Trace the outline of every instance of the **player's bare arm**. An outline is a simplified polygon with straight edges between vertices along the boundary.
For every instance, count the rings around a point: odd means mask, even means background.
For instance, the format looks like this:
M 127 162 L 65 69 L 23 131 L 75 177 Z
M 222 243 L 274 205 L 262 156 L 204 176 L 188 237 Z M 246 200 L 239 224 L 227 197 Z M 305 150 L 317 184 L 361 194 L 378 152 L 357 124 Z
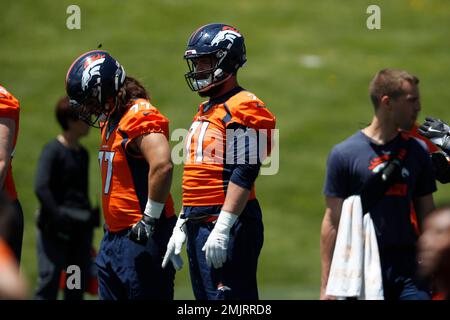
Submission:
M 227 189 L 227 193 L 224 204 L 222 210 L 229 212 L 231 212 L 236 215 L 240 215 L 244 208 L 247 203 L 250 194 L 250 190 L 242 187 L 230 181 Z
M 149 164 L 148 187 L 149 185 L 149 199 L 162 203 L 164 203 L 169 195 L 172 178 L 173 164 L 171 160 L 169 144 L 164 134 L 158 133 L 152 133 L 138 137 L 134 143 Z
M 15 124 L 14 120 L 6 118 L 0 118 L 0 185 L 3 186 L 6 176 L 11 158 L 12 148 L 12 138 L 15 133 Z
M 326 196 L 325 198 L 326 208 L 321 228 L 321 238 L 320 242 L 321 246 L 321 266 L 322 270 L 321 277 L 321 286 L 320 299 L 333 299 L 333 297 L 328 296 L 325 294 L 331 264 L 339 223 L 342 208 L 343 200 L 342 198 Z
M 145 244 L 153 233 L 156 221 L 161 216 L 164 206 L 166 200 L 169 195 L 172 177 L 172 173 L 173 167 L 170 156 L 170 147 L 164 134 L 158 133 L 150 133 L 136 138 L 136 146 L 149 165 L 148 182 L 148 200 L 143 214 L 143 218 L 136 224 L 132 228 L 130 234 L 130 238 L 138 243 Z M 141 237 L 142 230 L 145 235 Z

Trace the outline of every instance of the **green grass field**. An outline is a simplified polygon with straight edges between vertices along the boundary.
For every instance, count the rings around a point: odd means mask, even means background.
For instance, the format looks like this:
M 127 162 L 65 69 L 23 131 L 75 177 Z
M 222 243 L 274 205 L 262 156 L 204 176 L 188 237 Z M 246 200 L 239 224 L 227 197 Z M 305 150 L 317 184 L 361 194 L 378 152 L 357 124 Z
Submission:
M 37 207 L 33 186 L 37 159 L 44 144 L 59 132 L 54 116 L 54 106 L 58 98 L 64 94 L 64 79 L 71 62 L 81 53 L 96 48 L 99 43 L 124 65 L 128 74 L 137 77 L 151 92 L 154 104 L 171 120 L 171 129 L 188 127 L 201 99 L 187 88 L 183 75 L 188 68 L 182 58 L 188 37 L 198 27 L 209 22 L 223 22 L 236 26 L 246 37 L 248 64 L 239 74 L 241 85 L 257 94 L 277 117 L 277 125 L 280 130 L 280 167 L 277 175 L 260 177 L 257 182 L 257 192 L 264 212 L 265 240 L 258 272 L 261 299 L 318 299 L 320 279 L 319 232 L 324 208 L 322 190 L 327 154 L 332 146 L 370 122 L 372 110 L 367 94 L 369 81 L 378 70 L 385 67 L 405 68 L 421 78 L 422 108 L 421 120 L 427 115 L 435 115 L 450 121 L 450 2 L 446 0 L 395 0 L 309 1 L 305 0 L 257 1 L 236 0 L 220 1 L 182 0 L 138 1 L 75 1 L 81 7 L 81 30 L 67 30 L 66 25 L 66 9 L 73 1 L 30 0 L 1 1 L 2 17 L 0 24 L 0 82 L 21 100 L 20 135 L 13 164 L 15 180 L 26 218 L 22 268 L 33 290 L 36 282 L 35 228 L 34 213 Z M 91 198 L 95 203 L 100 193 L 100 181 L 96 159 L 99 134 L 94 130 L 83 142 L 91 152 Z M 188 271 L 185 267 L 176 277 L 176 298 L 192 299 Z M 381 30 L 368 30 L 366 26 L 368 4 L 378 4 L 381 8 Z M 177 211 L 180 207 L 182 167 L 177 165 L 172 188 Z M 450 186 L 441 186 L 435 197 L 440 204 L 450 198 Z M 304 65 L 306 56 L 318 56 L 322 62 L 314 67 Z M 97 246 L 102 233 L 100 229 L 95 236 Z

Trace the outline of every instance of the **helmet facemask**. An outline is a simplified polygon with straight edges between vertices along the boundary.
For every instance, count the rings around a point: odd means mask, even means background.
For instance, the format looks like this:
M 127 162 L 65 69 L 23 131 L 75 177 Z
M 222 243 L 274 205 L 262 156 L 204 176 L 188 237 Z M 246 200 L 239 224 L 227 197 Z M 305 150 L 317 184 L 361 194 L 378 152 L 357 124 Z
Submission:
M 229 78 L 231 74 L 225 72 L 221 66 L 222 62 L 228 52 L 224 50 L 219 50 L 209 54 L 189 54 L 189 51 L 186 52 L 185 57 L 189 70 L 189 72 L 185 74 L 185 78 L 188 85 L 192 91 L 204 92 L 215 86 L 219 85 Z
M 72 106 L 77 108 L 79 113 L 79 118 L 86 123 L 92 127 L 97 128 L 102 128 L 102 123 L 106 122 L 106 121 L 113 110 L 115 105 L 115 102 L 113 108 L 107 107 L 107 104 L 110 105 L 112 101 L 103 104 L 99 101 L 98 96 L 94 95 L 79 103 L 71 99 Z

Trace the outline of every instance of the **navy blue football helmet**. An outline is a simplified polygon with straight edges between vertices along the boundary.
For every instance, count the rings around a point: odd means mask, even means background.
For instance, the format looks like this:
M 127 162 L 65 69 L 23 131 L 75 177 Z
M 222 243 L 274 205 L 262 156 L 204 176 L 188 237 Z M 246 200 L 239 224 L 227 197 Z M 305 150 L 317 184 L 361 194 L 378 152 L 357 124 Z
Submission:
M 203 92 L 226 81 L 230 76 L 236 73 L 238 69 L 244 65 L 246 61 L 246 50 L 244 42 L 244 38 L 237 29 L 225 24 L 208 24 L 198 29 L 190 36 L 184 58 L 187 62 L 190 71 L 184 75 L 189 87 L 194 91 Z
M 73 62 L 67 73 L 66 80 L 66 90 L 71 102 L 71 105 L 79 109 L 80 118 L 92 126 L 97 126 L 99 120 L 105 120 L 110 113 L 115 107 L 117 103 L 117 94 L 124 83 L 126 74 L 122 66 L 108 52 L 101 50 L 93 50 L 83 54 Z

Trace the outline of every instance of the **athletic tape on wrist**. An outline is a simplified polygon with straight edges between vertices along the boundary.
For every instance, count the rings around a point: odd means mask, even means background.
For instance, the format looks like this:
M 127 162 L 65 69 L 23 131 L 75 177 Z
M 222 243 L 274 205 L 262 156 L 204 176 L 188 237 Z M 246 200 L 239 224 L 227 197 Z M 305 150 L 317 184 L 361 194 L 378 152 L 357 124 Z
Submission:
M 160 203 L 152 200 L 152 199 L 149 198 L 146 205 L 144 212 L 144 214 L 153 218 L 158 219 L 160 218 L 162 211 L 164 207 L 164 203 Z

